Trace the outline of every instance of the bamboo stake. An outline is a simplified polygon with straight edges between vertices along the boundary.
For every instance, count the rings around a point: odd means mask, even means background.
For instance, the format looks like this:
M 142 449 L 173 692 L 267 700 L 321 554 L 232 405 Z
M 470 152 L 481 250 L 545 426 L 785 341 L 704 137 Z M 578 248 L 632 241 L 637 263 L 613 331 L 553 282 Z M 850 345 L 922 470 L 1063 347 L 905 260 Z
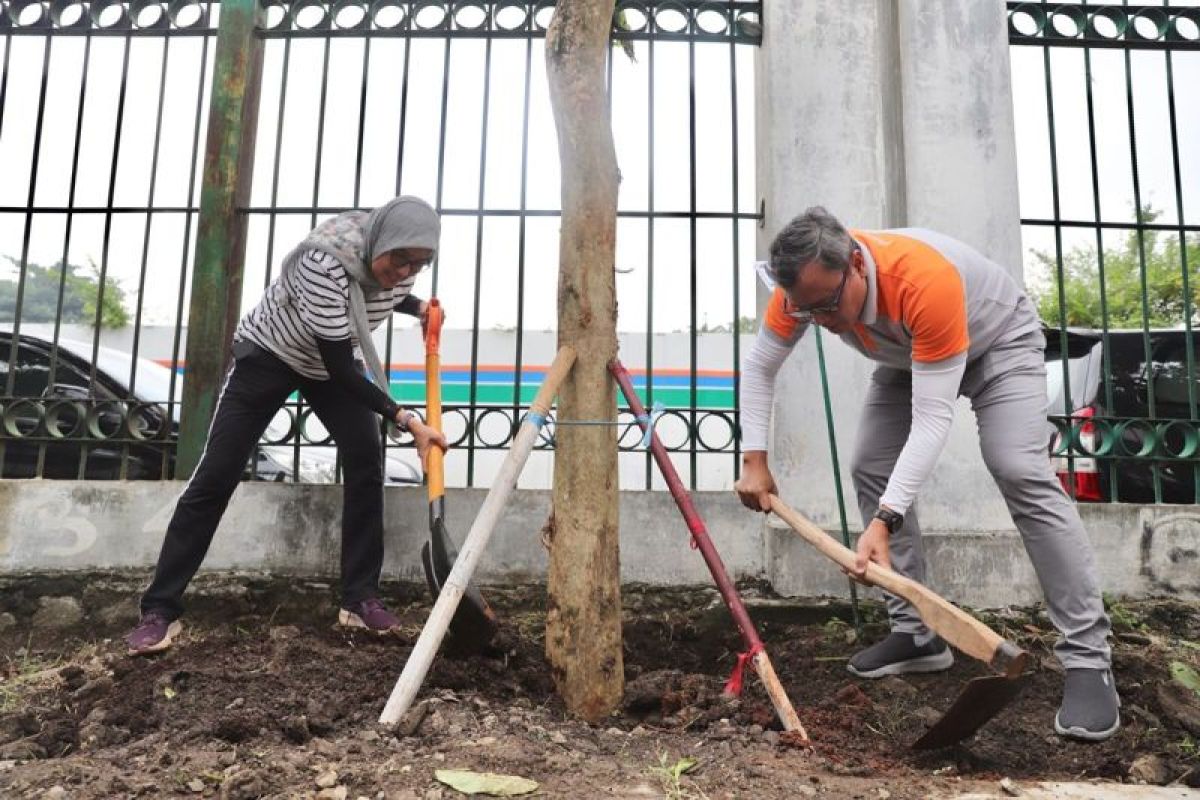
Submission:
M 457 607 L 516 482 L 548 414 L 559 385 L 574 364 L 576 353 L 572 347 L 565 346 L 560 349 L 543 382 L 503 464 L 470 530 L 447 579 L 379 719 L 381 724 L 392 728 L 410 708 L 425 678 Z

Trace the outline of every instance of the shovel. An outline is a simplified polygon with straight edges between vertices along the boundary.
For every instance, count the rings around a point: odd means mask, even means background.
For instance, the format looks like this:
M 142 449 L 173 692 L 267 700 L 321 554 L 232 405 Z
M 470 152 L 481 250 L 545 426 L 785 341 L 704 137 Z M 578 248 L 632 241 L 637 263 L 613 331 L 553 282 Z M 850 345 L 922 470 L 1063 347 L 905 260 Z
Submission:
M 434 446 L 427 455 L 426 473 L 430 521 L 430 539 L 422 546 L 421 557 L 427 582 L 435 601 L 443 587 L 457 557 L 457 550 L 445 524 L 444 454 L 440 448 Z M 481 653 L 490 642 L 498 627 L 497 618 L 474 584 L 468 584 L 450 624 L 450 631 L 456 650 L 466 653 Z M 444 313 L 437 299 L 430 299 L 425 339 L 426 361 L 427 425 L 442 432 L 440 366 L 440 336 Z
M 922 585 L 870 561 L 866 573 L 866 581 L 904 599 L 914 606 L 924 623 L 949 643 L 964 653 L 982 661 L 998 674 L 971 680 L 946 714 L 925 732 L 911 747 L 920 750 L 935 749 L 959 742 L 972 734 L 1001 710 L 1017 695 L 1023 683 L 1020 679 L 1029 659 L 1028 653 L 1001 637 L 985 625 Z M 853 569 L 856 559 L 855 554 L 772 494 L 771 509 L 803 538 L 844 569 Z

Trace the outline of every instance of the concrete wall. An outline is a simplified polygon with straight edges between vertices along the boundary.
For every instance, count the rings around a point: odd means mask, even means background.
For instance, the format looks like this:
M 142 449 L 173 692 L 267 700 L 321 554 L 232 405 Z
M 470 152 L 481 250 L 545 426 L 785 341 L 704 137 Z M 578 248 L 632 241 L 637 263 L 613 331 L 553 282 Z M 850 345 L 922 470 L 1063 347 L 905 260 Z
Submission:
M 152 569 L 181 484 L 172 482 L 94 482 L 0 481 L 0 574 L 76 570 Z M 264 571 L 281 575 L 336 577 L 339 547 L 341 491 L 339 486 L 245 483 L 238 488 L 204 566 L 210 570 Z M 1081 507 L 1098 556 L 1104 591 L 1130 597 L 1167 594 L 1200 601 L 1200 507 L 1146 507 L 1117 505 Z M 846 596 L 848 583 L 838 570 L 795 535 L 743 509 L 731 492 L 700 492 L 694 498 L 731 575 L 767 579 L 780 594 L 792 596 Z M 1009 530 L 974 529 L 928 535 L 930 586 L 951 599 L 977 608 L 1035 602 L 1041 595 L 1017 535 Z M 709 584 L 710 578 L 699 554 L 689 548 L 686 527 L 666 492 L 625 492 L 621 494 L 621 560 L 623 581 L 665 586 Z M 539 534 L 549 506 L 549 492 L 520 490 L 514 494 L 488 546 L 478 576 L 485 583 L 539 582 L 544 579 L 547 561 Z M 423 582 L 418 551 L 427 534 L 427 506 L 424 491 L 416 488 L 387 489 L 385 576 Z M 450 527 L 461 543 L 485 497 L 483 490 L 451 490 L 446 498 Z
M 767 213 L 760 240 L 760 252 L 784 223 L 809 205 L 822 204 L 851 224 L 864 227 L 929 226 L 966 241 L 1022 276 L 1016 156 L 1005 7 L 1002 0 L 808 0 L 802 3 L 764 3 L 764 39 L 758 55 L 756 92 L 757 180 Z
M 154 564 L 182 482 L 35 481 L 0 481 L 0 572 L 150 568 Z M 336 575 L 340 542 L 341 486 L 249 482 L 240 484 L 216 533 L 204 568 L 216 570 L 261 570 L 284 574 L 323 576 Z M 622 492 L 622 576 L 624 581 L 668 585 L 703 584 L 709 580 L 703 562 L 687 545 L 687 531 L 669 494 L 662 492 Z M 549 491 L 518 490 L 513 497 L 492 536 L 479 574 L 483 580 L 513 582 L 542 580 L 548 561 L 539 535 L 550 505 Z M 395 578 L 423 581 L 419 550 L 428 535 L 428 503 L 423 487 L 385 489 L 385 572 Z M 764 574 L 759 520 L 723 493 L 702 493 L 696 499 L 731 573 L 754 577 Z M 487 494 L 480 489 L 450 489 L 446 501 L 449 528 L 461 543 Z
M 1022 275 L 1017 178 L 1005 11 L 1002 0 L 808 0 L 803 3 L 764 3 L 764 39 L 758 58 L 757 117 L 758 187 L 767 211 L 757 250 L 765 254 L 771 239 L 786 222 L 811 204 L 823 204 L 850 225 L 864 227 L 927 226 L 961 239 Z M 833 527 L 838 517 L 814 338 L 809 334 L 783 368 L 777 390 L 771 456 L 782 494 L 819 523 Z M 966 401 L 960 401 L 950 439 L 918 504 L 926 530 L 983 532 L 1012 529 L 1004 504 L 979 456 L 974 417 Z M 844 494 L 852 526 L 859 521 L 848 474 L 861 398 L 873 365 L 828 335 L 825 344 Z

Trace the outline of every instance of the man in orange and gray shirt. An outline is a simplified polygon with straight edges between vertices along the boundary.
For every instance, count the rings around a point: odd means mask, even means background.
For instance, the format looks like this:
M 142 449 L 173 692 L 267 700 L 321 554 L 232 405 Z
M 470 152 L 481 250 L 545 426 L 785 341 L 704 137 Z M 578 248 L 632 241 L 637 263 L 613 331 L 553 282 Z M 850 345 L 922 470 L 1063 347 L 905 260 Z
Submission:
M 1054 649 L 1066 672 L 1063 701 L 1054 723 L 1060 735 L 1096 741 L 1109 738 L 1119 727 L 1119 701 L 1111 672 L 1110 625 L 1103 607 L 1092 549 L 1077 511 L 1051 470 L 1045 437 L 1047 405 L 1043 336 L 1034 306 L 1004 269 L 964 244 L 929 230 L 849 231 L 825 209 L 815 206 L 790 222 L 772 242 L 768 270 L 776 285 L 754 345 L 743 360 L 740 401 L 744 469 L 736 488 L 745 506 L 766 511 L 776 486 L 767 464 L 767 435 L 777 371 L 812 322 L 821 325 L 879 364 L 871 377 L 851 470 L 865 529 L 858 540 L 856 574 L 862 579 L 869 559 L 923 582 L 925 566 L 915 501 L 948 437 L 957 396 L 968 397 L 976 414 L 983 457 L 1006 502 L 1041 583 L 1052 622 L 1062 635 Z M 947 645 L 923 624 L 913 608 L 898 598 L 887 597 L 892 631 L 886 639 L 852 656 L 848 669 L 865 678 L 947 669 L 954 659 Z

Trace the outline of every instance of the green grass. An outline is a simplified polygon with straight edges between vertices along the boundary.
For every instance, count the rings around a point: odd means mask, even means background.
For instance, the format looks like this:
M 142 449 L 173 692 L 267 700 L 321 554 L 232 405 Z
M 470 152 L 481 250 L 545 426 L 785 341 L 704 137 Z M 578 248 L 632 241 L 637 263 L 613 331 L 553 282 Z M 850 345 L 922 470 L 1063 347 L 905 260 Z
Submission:
M 17 656 L 5 655 L 5 663 L 2 676 L 0 676 L 0 714 L 11 713 L 19 708 L 28 692 L 38 684 L 48 670 L 60 665 L 61 659 L 57 657 L 50 659 L 39 656 L 30 648 L 28 641 L 25 647 L 20 649 Z
M 664 751 L 658 754 L 658 764 L 648 770 L 658 781 L 665 797 L 669 800 L 688 800 L 705 798 L 705 795 L 697 790 L 692 790 L 682 785 L 682 777 L 697 765 L 697 760 L 687 757 L 681 757 L 672 762 L 668 753 Z
M 1110 594 L 1103 594 L 1104 605 L 1114 628 L 1119 630 L 1136 631 L 1141 630 L 1146 626 L 1138 615 Z

